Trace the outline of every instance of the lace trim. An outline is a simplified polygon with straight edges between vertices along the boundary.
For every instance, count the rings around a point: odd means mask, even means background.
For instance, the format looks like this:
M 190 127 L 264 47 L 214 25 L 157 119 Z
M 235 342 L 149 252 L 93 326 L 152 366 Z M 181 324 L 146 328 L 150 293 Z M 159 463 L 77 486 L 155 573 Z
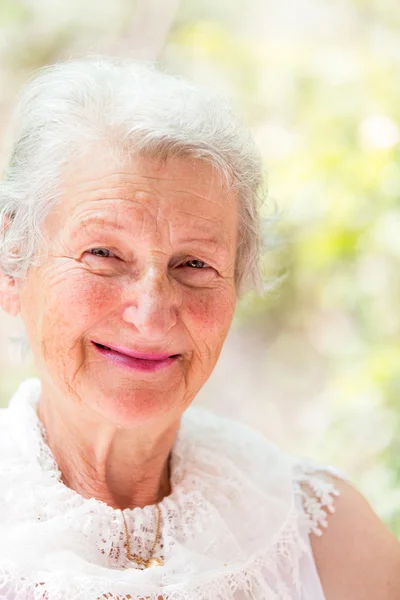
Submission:
M 302 460 L 294 464 L 293 473 L 293 479 L 294 493 L 302 499 L 303 513 L 303 522 L 306 528 L 308 534 L 312 533 L 318 536 L 323 535 L 323 530 L 327 528 L 329 515 L 335 513 L 335 500 L 340 494 L 333 480 L 326 475 L 331 476 L 341 479 L 347 479 L 344 474 L 338 470 L 331 467 L 324 466 L 310 460 Z
M 144 570 L 127 568 L 123 546 L 123 530 L 120 512 L 95 499 L 84 499 L 61 482 L 59 471 L 45 439 L 35 408 L 40 389 L 38 379 L 26 380 L 10 404 L 6 426 L 0 432 L 8 442 L 5 458 L 0 461 L 0 597 L 9 600 L 69 600 L 76 597 L 85 600 L 185 600 L 192 598 L 199 600 L 310 600 L 301 572 L 302 559 L 313 560 L 307 538 L 301 523 L 302 512 L 293 496 L 292 460 L 263 438 L 245 427 L 202 411 L 191 411 L 185 418 L 174 449 L 171 466 L 172 493 L 160 503 L 163 519 L 162 552 L 166 565 Z M 124 511 L 136 550 L 145 552 L 154 537 L 154 506 Z M 296 493 L 303 494 L 302 484 L 307 484 L 317 497 L 320 489 L 312 475 L 303 462 L 294 482 Z M 317 525 L 321 522 L 321 515 L 313 519 Z M 323 505 L 328 498 L 321 495 Z
M 71 574 L 66 570 L 62 572 L 28 572 L 7 561 L 2 562 L 0 570 L 0 599 L 5 600 L 70 600 L 75 597 L 84 600 L 226 600 L 309 600 L 315 600 L 314 596 L 310 596 L 300 573 L 300 560 L 308 551 L 308 546 L 299 532 L 298 521 L 298 512 L 293 508 L 279 536 L 268 550 L 260 551 L 233 571 L 229 564 L 221 565 L 219 569 L 201 578 L 195 576 L 189 579 L 186 572 L 181 585 L 163 586 L 160 580 L 158 585 L 144 580 L 130 583 L 121 576 L 119 582 L 116 578 L 81 576 L 76 579 L 71 579 Z M 140 571 L 145 575 L 150 572 Z

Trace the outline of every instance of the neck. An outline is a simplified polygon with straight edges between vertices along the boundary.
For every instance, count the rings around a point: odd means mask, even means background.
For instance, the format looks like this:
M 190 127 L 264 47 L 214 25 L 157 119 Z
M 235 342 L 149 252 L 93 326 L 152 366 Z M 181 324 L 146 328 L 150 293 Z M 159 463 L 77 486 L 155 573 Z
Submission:
M 51 403 L 43 392 L 38 409 L 38 415 L 46 430 L 49 445 L 61 473 L 64 484 L 86 498 L 96 498 L 117 509 L 140 507 L 158 503 L 171 492 L 170 484 L 169 459 L 179 425 L 179 421 L 167 424 L 158 422 L 139 425 L 129 429 L 114 427 L 97 416 L 67 401 L 55 402 L 53 397 Z

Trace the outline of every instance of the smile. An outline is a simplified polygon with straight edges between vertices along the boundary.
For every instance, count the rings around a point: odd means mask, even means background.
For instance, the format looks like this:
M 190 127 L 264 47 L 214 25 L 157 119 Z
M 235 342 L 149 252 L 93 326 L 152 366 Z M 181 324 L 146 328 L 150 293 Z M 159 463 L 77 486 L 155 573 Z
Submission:
M 136 356 L 129 355 L 101 344 L 94 342 L 92 342 L 97 351 L 106 358 L 109 362 L 126 369 L 137 371 L 156 371 L 172 365 L 179 358 L 180 354 L 171 355 L 171 356 L 159 354 L 131 353 L 132 354 L 136 354 Z

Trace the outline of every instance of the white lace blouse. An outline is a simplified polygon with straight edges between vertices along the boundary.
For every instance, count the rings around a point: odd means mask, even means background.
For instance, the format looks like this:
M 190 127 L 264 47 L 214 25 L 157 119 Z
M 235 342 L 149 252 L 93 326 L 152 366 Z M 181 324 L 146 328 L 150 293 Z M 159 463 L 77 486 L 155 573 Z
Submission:
M 190 408 L 183 417 L 171 460 L 171 494 L 160 501 L 162 537 L 154 555 L 163 558 L 164 566 L 138 568 L 127 560 L 122 512 L 94 499 L 86 499 L 64 485 L 35 410 L 42 388 L 39 378 L 30 378 L 23 382 L 13 396 L 8 409 L 0 410 L 0 598 L 10 600 L 147 600 L 325 600 L 315 565 L 309 539 L 310 532 L 321 534 L 327 523 L 327 513 L 334 511 L 334 500 L 338 493 L 332 484 L 324 478 L 324 469 L 309 463 L 297 463 L 257 433 L 241 425 L 199 409 Z M 146 558 L 154 541 L 158 514 L 155 506 L 123 510 L 131 537 L 132 552 Z

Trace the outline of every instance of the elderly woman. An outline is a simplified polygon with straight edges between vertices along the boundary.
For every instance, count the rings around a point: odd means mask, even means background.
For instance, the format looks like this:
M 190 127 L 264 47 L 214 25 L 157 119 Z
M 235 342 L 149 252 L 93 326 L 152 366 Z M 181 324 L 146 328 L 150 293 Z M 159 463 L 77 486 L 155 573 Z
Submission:
M 400 598 L 400 552 L 398 543 L 352 486 L 325 469 L 292 460 L 258 434 L 232 422 L 189 407 L 214 368 L 231 323 L 237 298 L 248 282 L 256 281 L 261 236 L 257 192 L 260 182 L 260 162 L 250 137 L 220 98 L 147 66 L 99 58 L 66 62 L 44 69 L 27 85 L 16 111 L 13 144 L 0 191 L 1 306 L 11 315 L 22 314 L 39 377 L 24 380 L 0 416 L 0 597 L 9 599 L 264 600 L 379 600 Z

